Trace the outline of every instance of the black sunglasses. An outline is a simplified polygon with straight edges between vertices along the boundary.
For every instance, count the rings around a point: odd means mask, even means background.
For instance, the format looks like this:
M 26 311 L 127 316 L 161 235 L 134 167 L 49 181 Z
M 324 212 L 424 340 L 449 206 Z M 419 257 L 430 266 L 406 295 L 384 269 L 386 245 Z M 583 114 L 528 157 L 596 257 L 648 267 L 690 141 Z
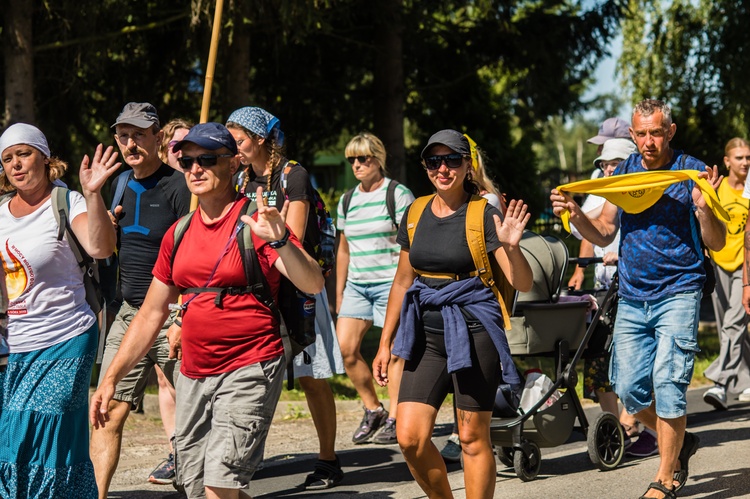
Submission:
M 230 158 L 235 155 L 229 154 L 203 154 L 195 157 L 185 156 L 178 158 L 178 162 L 183 170 L 191 170 L 194 162 L 197 162 L 200 167 L 212 167 L 216 165 L 219 158 Z
M 427 157 L 423 159 L 423 163 L 426 169 L 431 170 L 438 170 L 444 162 L 448 168 L 453 168 L 453 169 L 461 167 L 463 163 L 463 155 L 456 153 L 452 154 Z
M 365 163 L 368 159 L 372 157 L 373 156 L 366 156 L 362 155 L 364 156 L 358 156 L 348 157 L 346 158 L 349 163 L 353 165 L 356 159 L 357 160 L 358 160 L 360 164 L 361 164 Z

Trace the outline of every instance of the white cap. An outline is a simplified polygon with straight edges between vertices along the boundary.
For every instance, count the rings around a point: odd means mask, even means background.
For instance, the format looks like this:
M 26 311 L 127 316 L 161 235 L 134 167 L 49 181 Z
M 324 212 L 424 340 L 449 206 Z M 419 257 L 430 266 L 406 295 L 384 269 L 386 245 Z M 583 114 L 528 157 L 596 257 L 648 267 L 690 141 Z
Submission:
M 604 142 L 601 155 L 594 160 L 594 165 L 599 168 L 599 163 L 603 161 L 624 160 L 637 151 L 636 145 L 631 140 L 620 138 L 613 139 L 610 139 Z
M 23 123 L 17 123 L 7 128 L 0 138 L 0 155 L 9 147 L 21 144 L 25 144 L 33 147 L 39 150 L 48 159 L 51 155 L 45 135 L 37 127 Z

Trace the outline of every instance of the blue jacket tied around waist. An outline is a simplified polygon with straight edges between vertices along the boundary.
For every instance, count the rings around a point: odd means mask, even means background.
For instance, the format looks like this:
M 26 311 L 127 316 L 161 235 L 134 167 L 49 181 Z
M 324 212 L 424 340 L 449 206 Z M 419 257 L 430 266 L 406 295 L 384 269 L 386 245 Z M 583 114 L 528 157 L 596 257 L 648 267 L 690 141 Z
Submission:
M 440 289 L 433 289 L 416 279 L 405 295 L 400 317 L 400 325 L 394 343 L 392 354 L 407 360 L 411 358 L 416 339 L 416 332 L 421 329 L 421 311 L 422 307 L 439 308 L 444 322 L 445 343 L 447 354 L 447 371 L 452 373 L 472 366 L 468 326 L 460 309 L 463 308 L 477 319 L 489 334 L 498 352 L 503 371 L 503 381 L 512 385 L 521 383 L 520 377 L 511 357 L 506 335 L 502 327 L 503 319 L 497 300 L 491 289 L 484 286 L 478 277 L 453 282 Z

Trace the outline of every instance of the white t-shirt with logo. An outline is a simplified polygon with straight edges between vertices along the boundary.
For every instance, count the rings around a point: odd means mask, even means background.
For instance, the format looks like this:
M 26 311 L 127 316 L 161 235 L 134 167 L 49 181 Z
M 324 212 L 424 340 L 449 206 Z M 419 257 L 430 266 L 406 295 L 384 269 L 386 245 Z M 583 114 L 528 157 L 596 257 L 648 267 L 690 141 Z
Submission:
M 0 252 L 9 298 L 8 317 L 8 342 L 12 353 L 30 352 L 57 344 L 83 333 L 95 323 L 95 317 L 87 303 L 82 272 L 65 237 L 57 241 L 58 225 L 52 211 L 51 200 L 47 199 L 35 212 L 20 218 L 13 217 L 9 210 L 9 202 L 0 206 Z M 85 201 L 81 193 L 70 191 L 70 220 L 87 211 Z

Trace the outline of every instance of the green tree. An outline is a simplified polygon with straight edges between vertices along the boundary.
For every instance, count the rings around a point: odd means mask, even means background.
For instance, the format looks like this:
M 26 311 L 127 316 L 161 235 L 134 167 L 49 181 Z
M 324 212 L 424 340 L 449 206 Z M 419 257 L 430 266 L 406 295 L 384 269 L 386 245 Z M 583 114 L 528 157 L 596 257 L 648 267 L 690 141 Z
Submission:
M 750 33 L 745 26 L 750 7 L 746 2 L 735 0 L 676 0 L 660 2 L 630 0 L 623 21 L 623 51 L 618 64 L 623 84 L 629 89 L 633 103 L 647 97 L 662 98 L 672 105 L 674 120 L 679 128 L 673 145 L 711 164 L 721 164 L 724 142 L 735 136 L 748 137 L 748 113 L 750 109 L 750 90 L 746 84 L 750 71 L 750 64 L 742 55 L 750 46 Z

